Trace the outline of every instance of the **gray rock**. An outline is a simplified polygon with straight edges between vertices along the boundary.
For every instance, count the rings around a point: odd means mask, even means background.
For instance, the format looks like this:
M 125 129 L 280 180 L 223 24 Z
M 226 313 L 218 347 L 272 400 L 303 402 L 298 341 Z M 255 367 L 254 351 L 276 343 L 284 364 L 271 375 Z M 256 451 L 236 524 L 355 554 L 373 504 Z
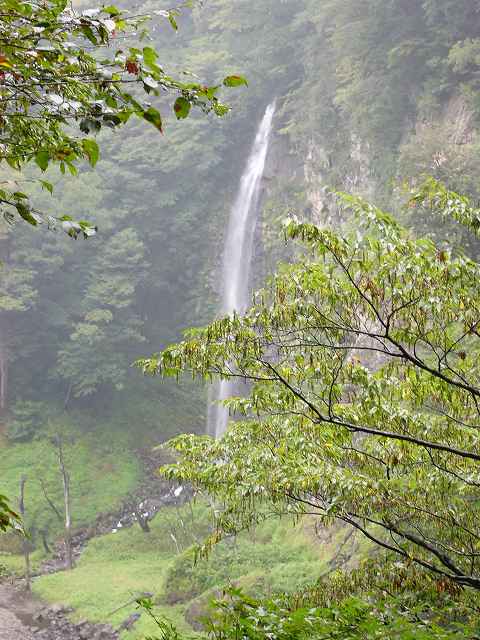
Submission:
M 53 615 L 57 615 L 65 612 L 65 607 L 61 604 L 56 603 L 50 606 L 47 610 L 49 614 Z

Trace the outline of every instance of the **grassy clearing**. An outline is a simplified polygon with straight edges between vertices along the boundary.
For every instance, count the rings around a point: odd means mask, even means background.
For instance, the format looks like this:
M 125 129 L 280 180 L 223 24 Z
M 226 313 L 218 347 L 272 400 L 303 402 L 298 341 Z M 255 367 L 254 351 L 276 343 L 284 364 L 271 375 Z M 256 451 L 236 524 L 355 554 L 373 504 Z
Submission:
M 136 609 L 133 603 L 115 613 L 116 609 L 142 592 L 154 593 L 158 613 L 165 615 L 182 630 L 193 631 L 187 622 L 205 613 L 208 600 L 215 592 L 232 581 L 257 594 L 279 590 L 294 591 L 301 585 L 313 582 L 327 570 L 337 547 L 345 537 L 345 531 L 336 531 L 323 540 L 312 538 L 312 526 L 308 521 L 294 528 L 288 521 L 266 523 L 253 534 L 218 545 L 208 560 L 203 560 L 193 567 L 192 554 L 188 547 L 195 538 L 204 534 L 208 525 L 209 514 L 204 505 L 198 504 L 191 511 L 188 506 L 180 510 L 169 508 L 162 511 L 153 522 L 151 534 L 145 534 L 137 526 L 92 540 L 75 570 L 36 578 L 33 590 L 41 597 L 51 602 L 61 602 L 75 608 L 75 617 L 111 623 L 117 625 Z M 140 640 L 156 631 L 150 621 L 143 616 L 132 632 L 125 634 L 125 640 Z
M 171 558 L 168 554 L 159 554 L 154 558 L 150 555 L 135 555 L 135 557 L 118 559 L 114 561 L 103 561 L 95 558 L 93 562 L 82 561 L 79 566 L 66 577 L 64 573 L 44 577 L 35 581 L 34 591 L 49 602 L 61 602 L 75 608 L 76 612 L 75 619 L 86 618 L 93 621 L 107 622 L 117 626 L 131 613 L 136 610 L 135 604 L 129 604 L 117 612 L 113 613 L 119 606 L 127 603 L 142 592 L 160 593 L 164 588 L 164 580 Z M 153 634 L 155 629 L 149 621 L 143 615 L 133 631 L 125 636 L 132 639 L 144 638 L 147 633 Z M 163 607 L 161 611 L 166 614 L 181 627 L 183 619 L 182 607 Z M 127 537 L 120 535 L 119 539 Z
M 164 509 L 153 521 L 151 534 L 145 534 L 137 526 L 92 540 L 73 571 L 44 576 L 34 579 L 34 591 L 48 602 L 60 602 L 75 608 L 75 618 L 112 623 L 115 627 L 136 610 L 134 602 L 121 607 L 143 592 L 154 593 L 158 614 L 164 614 L 182 630 L 193 631 L 188 623 L 205 613 L 208 599 L 231 581 L 258 595 L 279 591 L 292 591 L 315 580 L 329 569 L 331 561 L 344 541 L 345 531 L 336 530 L 319 537 L 308 519 L 294 528 L 289 521 L 269 521 L 251 533 L 218 545 L 209 558 L 194 565 L 190 546 L 208 533 L 211 513 L 202 503 L 189 507 Z M 113 510 L 138 483 L 141 471 L 134 455 L 130 453 L 133 448 L 130 416 L 126 416 L 123 423 L 117 423 L 114 439 L 111 430 L 95 428 L 84 421 L 61 425 L 75 438 L 65 449 L 72 481 L 72 506 L 75 526 L 89 524 L 99 513 Z M 47 527 L 50 542 L 61 533 L 61 525 L 46 504 L 39 479 L 43 479 L 51 498 L 62 507 L 62 486 L 54 449 L 45 437 L 29 443 L 10 446 L 0 442 L 0 463 L 2 470 L 2 492 L 12 496 L 18 495 L 18 484 L 23 473 L 28 476 L 26 496 L 27 524 L 32 531 L 36 548 L 32 555 L 33 567 L 44 558 L 37 531 Z M 140 640 L 156 631 L 149 619 L 143 615 L 132 632 L 125 634 L 125 640 Z M 19 555 L 4 552 L 0 557 L 0 564 L 17 573 L 23 572 L 23 558 Z M 138 425 L 137 447 L 148 445 L 146 434 L 151 417 L 146 411 Z M 19 551 L 19 538 L 0 535 L 0 551 Z M 168 422 L 170 417 L 167 412 L 161 417 Z M 172 415 L 172 431 L 177 431 Z M 159 431 L 156 441 L 163 439 Z
M 273 521 L 264 524 L 251 534 L 245 534 L 235 539 L 227 540 L 216 547 L 208 560 L 201 560 L 193 567 L 193 555 L 190 549 L 177 556 L 171 565 L 168 574 L 168 588 L 165 595 L 167 603 L 187 603 L 206 592 L 224 585 L 231 581 L 251 583 L 254 576 L 258 577 L 255 587 L 256 592 L 292 591 L 304 584 L 312 582 L 328 569 L 328 562 L 332 556 L 325 557 L 323 549 L 309 540 L 304 526 L 293 527 L 290 522 Z
M 141 469 L 136 450 L 154 446 L 181 432 L 204 428 L 204 416 L 199 415 L 198 408 L 205 405 L 202 387 L 191 384 L 174 385 L 174 383 L 163 385 L 160 392 L 156 381 L 144 379 L 140 374 L 132 380 L 131 394 L 138 393 L 137 402 L 132 403 L 123 396 L 113 403 L 108 413 L 102 412 L 102 423 L 98 422 L 99 406 L 86 407 L 44 422 L 33 441 L 15 444 L 10 442 L 0 430 L 0 467 L 2 471 L 0 492 L 10 497 L 12 506 L 16 508 L 21 477 L 26 475 L 26 525 L 31 530 L 34 546 L 39 546 L 39 531 L 47 530 L 50 543 L 62 533 L 62 526 L 46 502 L 42 488 L 43 481 L 50 498 L 62 510 L 62 487 L 56 452 L 47 435 L 62 433 L 65 439 L 65 453 L 72 482 L 71 491 L 74 527 L 91 524 L 99 513 L 115 510 L 126 495 L 137 486 L 141 476 Z M 0 535 L 0 552 L 19 552 L 17 537 Z

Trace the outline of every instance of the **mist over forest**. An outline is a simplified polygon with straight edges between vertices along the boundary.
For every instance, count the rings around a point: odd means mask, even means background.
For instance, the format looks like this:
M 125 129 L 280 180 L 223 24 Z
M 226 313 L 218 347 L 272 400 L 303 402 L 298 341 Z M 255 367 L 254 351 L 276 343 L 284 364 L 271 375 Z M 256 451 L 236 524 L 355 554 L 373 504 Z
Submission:
M 101 6 L 86 0 L 0 0 L 0 640 L 375 640 L 456 640 L 480 638 L 480 315 L 480 6 L 473 0 L 199 0 L 180 2 L 124 0 Z

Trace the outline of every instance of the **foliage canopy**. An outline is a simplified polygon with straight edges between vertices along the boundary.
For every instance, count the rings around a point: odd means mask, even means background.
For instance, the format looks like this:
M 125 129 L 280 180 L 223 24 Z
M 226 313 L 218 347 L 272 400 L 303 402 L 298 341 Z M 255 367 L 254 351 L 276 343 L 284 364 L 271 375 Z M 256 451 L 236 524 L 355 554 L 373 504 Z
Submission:
M 167 477 L 192 484 L 215 498 L 223 507 L 217 517 L 217 529 L 205 548 L 219 539 L 272 516 L 312 514 L 328 525 L 337 519 L 355 528 L 376 544 L 459 585 L 480 588 L 478 491 L 479 483 L 479 297 L 480 265 L 460 252 L 425 238 L 416 239 L 389 215 L 358 198 L 340 194 L 339 203 L 352 214 L 350 228 L 340 232 L 291 219 L 285 222 L 286 237 L 300 241 L 306 250 L 300 262 L 283 267 L 266 289 L 256 294 L 254 307 L 242 318 L 235 316 L 218 320 L 206 328 L 189 331 L 186 341 L 140 363 L 146 373 L 176 376 L 186 372 L 211 380 L 215 378 L 240 378 L 252 384 L 248 396 L 227 401 L 231 411 L 245 415 L 244 421 L 234 422 L 221 440 L 185 435 L 174 440 L 172 446 L 181 456 L 180 462 L 162 470 Z M 430 206 L 436 213 L 455 219 L 476 234 L 480 212 L 466 200 L 431 179 L 411 200 L 412 207 Z

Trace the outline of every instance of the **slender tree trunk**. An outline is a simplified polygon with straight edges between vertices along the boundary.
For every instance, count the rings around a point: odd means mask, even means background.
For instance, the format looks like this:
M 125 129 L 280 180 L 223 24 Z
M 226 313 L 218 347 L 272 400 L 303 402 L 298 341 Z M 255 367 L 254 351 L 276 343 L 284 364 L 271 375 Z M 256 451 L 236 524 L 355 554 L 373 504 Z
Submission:
M 30 548 L 28 540 L 24 534 L 22 542 L 22 548 L 24 557 L 25 565 L 25 573 L 26 589 L 31 592 L 31 576 L 30 553 Z M 22 476 L 20 483 L 19 509 L 19 513 L 23 522 L 25 515 L 25 485 L 27 480 L 26 476 Z
M 73 384 L 71 381 L 68 386 L 67 392 L 66 395 L 64 402 L 64 411 L 66 411 L 68 407 L 70 401 L 73 385 Z
M 40 532 L 41 537 L 43 546 L 46 553 L 48 554 L 52 553 L 48 543 L 47 535 L 47 531 L 43 529 Z
M 65 536 L 66 558 L 66 568 L 70 570 L 74 567 L 71 532 L 71 520 L 70 497 L 70 481 L 68 473 L 63 473 L 63 478 L 64 499 L 65 507 Z
M 5 413 L 7 406 L 8 378 L 8 354 L 4 331 L 0 329 L 0 410 L 1 414 Z
M 46 501 L 49 506 L 52 510 L 56 516 L 60 523 L 63 523 L 63 517 L 60 510 L 57 507 L 51 498 L 49 497 L 47 489 L 46 484 L 43 478 L 40 478 L 40 484 Z
M 70 489 L 70 479 L 69 474 L 66 468 L 63 449 L 63 445 L 60 436 L 57 441 L 58 449 L 58 455 L 63 484 L 64 510 L 65 519 L 64 524 L 65 555 L 66 569 L 71 570 L 74 566 L 71 530 L 71 512 Z

